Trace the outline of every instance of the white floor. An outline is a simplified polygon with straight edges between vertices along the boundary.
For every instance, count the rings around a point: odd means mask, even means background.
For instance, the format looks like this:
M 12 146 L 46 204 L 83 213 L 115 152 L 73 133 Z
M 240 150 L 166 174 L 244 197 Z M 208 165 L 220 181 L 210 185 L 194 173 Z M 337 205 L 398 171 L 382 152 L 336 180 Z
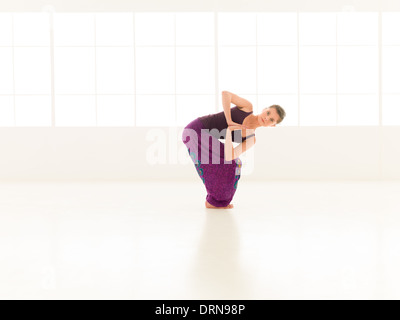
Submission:
M 200 180 L 187 183 L 117 183 L 0 183 L 0 299 L 400 299 L 400 182 L 279 182 L 251 183 L 242 178 L 233 202 L 236 208 L 229 210 L 211 210 L 204 207 L 206 192 Z

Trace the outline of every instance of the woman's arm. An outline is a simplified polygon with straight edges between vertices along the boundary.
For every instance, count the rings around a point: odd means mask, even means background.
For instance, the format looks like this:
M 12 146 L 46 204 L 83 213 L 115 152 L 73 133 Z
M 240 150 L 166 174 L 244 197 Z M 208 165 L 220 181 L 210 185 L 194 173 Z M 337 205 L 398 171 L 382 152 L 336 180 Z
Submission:
M 255 145 L 256 141 L 256 140 L 255 136 L 252 137 L 247 139 L 234 148 L 233 147 L 231 133 L 232 131 L 241 129 L 237 126 L 233 126 L 229 128 L 227 128 L 225 139 L 225 144 L 224 148 L 225 158 L 226 161 L 232 161 L 232 160 L 237 158 L 242 154 Z
M 228 127 L 226 131 L 224 149 L 224 153 L 225 161 L 230 161 L 233 159 L 234 155 L 234 151 L 233 146 L 231 132 L 232 132 Z
M 232 125 L 240 125 L 240 124 L 233 122 L 231 116 L 231 103 L 233 103 L 237 106 L 241 108 L 252 109 L 253 107 L 251 103 L 247 100 L 236 95 L 228 91 L 222 91 L 222 102 L 225 116 L 228 126 Z
M 222 94 L 222 101 L 225 117 L 229 127 L 231 122 L 232 124 L 231 111 L 231 96 L 229 92 L 227 91 L 223 91 Z

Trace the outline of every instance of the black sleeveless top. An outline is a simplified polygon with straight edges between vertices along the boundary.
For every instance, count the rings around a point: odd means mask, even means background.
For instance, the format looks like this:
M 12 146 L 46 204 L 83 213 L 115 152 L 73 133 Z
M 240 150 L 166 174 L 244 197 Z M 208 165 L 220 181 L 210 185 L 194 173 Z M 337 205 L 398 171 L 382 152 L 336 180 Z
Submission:
M 224 111 L 218 113 L 206 115 L 198 118 L 202 123 L 205 129 L 210 129 L 210 134 L 218 139 L 225 139 L 227 129 L 228 125 L 226 119 Z M 231 109 L 231 115 L 232 121 L 237 123 L 242 124 L 245 118 L 253 112 L 247 112 L 243 111 L 236 106 Z M 237 130 L 232 132 L 232 142 L 240 143 L 253 136 L 255 136 L 255 133 L 245 137 L 242 137 L 241 130 Z M 217 130 L 211 130 L 215 128 Z

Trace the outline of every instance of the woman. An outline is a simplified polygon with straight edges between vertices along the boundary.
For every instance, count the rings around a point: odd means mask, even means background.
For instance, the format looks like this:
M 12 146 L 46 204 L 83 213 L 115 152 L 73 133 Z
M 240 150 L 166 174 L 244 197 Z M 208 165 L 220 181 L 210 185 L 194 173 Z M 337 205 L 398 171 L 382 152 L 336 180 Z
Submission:
M 230 203 L 236 191 L 240 176 L 242 163 L 239 156 L 250 148 L 256 143 L 255 130 L 260 127 L 274 127 L 282 121 L 287 114 L 278 104 L 264 109 L 260 115 L 253 115 L 253 105 L 247 100 L 227 91 L 222 91 L 223 112 L 200 117 L 188 124 L 183 131 L 182 138 L 195 167 L 207 190 L 207 195 L 205 204 L 206 208 L 229 209 L 234 207 Z M 241 143 L 234 149 L 232 142 Z M 225 143 L 221 143 L 218 139 L 225 139 Z M 237 105 L 231 110 L 231 103 Z

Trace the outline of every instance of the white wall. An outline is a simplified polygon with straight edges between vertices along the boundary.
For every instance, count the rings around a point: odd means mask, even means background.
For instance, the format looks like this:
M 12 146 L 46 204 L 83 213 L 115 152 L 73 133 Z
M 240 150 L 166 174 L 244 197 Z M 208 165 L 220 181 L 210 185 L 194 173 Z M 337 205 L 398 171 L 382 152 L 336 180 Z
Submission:
M 165 180 L 173 179 L 192 180 L 199 179 L 185 147 L 181 140 L 181 128 L 173 129 L 165 128 L 0 128 L 0 181 L 25 180 Z M 250 180 L 318 180 L 322 179 L 333 180 L 347 179 L 362 180 L 392 180 L 400 178 L 400 145 L 397 140 L 400 135 L 400 127 L 278 127 L 257 129 L 257 143 L 254 149 L 254 164 L 250 155 L 245 162 L 241 179 Z M 165 163 L 153 165 L 149 163 L 147 156 L 149 149 L 155 142 L 146 140 L 154 129 L 163 131 L 167 141 Z M 181 159 L 187 160 L 186 164 L 182 164 Z

